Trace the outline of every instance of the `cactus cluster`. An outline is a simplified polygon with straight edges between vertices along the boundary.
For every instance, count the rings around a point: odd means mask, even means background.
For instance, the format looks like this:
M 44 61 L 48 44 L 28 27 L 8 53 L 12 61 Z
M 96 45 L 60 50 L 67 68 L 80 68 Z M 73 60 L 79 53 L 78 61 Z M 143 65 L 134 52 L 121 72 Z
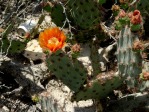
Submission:
M 102 75 L 100 68 L 99 59 L 100 57 L 98 53 L 99 45 L 93 39 L 89 42 L 91 47 L 91 52 L 90 57 L 93 71 L 91 75 L 92 76 L 91 80 L 82 64 L 78 62 L 77 58 L 73 58 L 66 53 L 62 51 L 58 51 L 54 52 L 47 57 L 47 65 L 49 69 L 52 73 L 72 90 L 74 91 L 72 98 L 73 101 L 85 100 L 90 99 L 101 99 L 105 97 L 112 91 L 121 85 L 124 80 L 128 87 L 133 89 L 139 86 L 139 75 L 142 71 L 142 60 L 141 55 L 142 45 L 140 41 L 140 36 L 139 32 L 141 32 L 142 26 L 142 18 L 138 9 L 133 12 L 127 13 L 122 9 L 118 6 L 116 10 L 118 15 L 115 20 L 116 26 L 116 30 L 120 30 L 116 37 L 117 45 L 117 55 L 118 71 L 118 75 L 112 73 L 108 73 L 111 75 Z M 101 13 L 103 11 L 99 10 L 102 4 L 99 3 L 99 1 L 91 1 L 89 0 L 77 1 L 70 0 L 65 3 L 65 8 L 63 3 L 61 2 L 53 7 L 51 13 L 52 19 L 58 26 L 62 26 L 61 24 L 67 19 L 71 19 L 71 24 L 82 29 L 75 34 L 82 32 L 84 34 L 86 33 L 85 30 L 89 33 L 98 29 L 94 27 L 96 27 L 100 24 L 102 16 Z M 60 18 L 56 18 L 58 10 L 60 10 Z M 101 31 L 99 31 L 100 37 L 106 37 L 102 35 Z M 65 15 L 69 15 L 70 18 L 66 18 Z M 91 39 L 94 36 L 90 36 Z M 99 38 L 96 40 L 100 40 Z
M 78 101 L 82 100 L 93 99 L 100 99 L 106 97 L 113 89 L 118 87 L 120 86 L 122 81 L 121 81 L 120 77 L 115 74 L 111 73 L 108 74 L 110 75 L 102 75 L 100 74 L 96 76 L 96 78 L 90 81 L 88 80 L 87 75 L 87 71 L 81 63 L 76 59 L 72 59 L 61 51 L 57 51 L 57 52 L 50 55 L 47 59 L 47 65 L 49 70 L 59 79 L 72 90 L 75 92 L 73 96 L 72 95 L 72 100 Z
M 142 29 L 143 19 L 141 15 L 139 10 L 125 11 L 128 7 L 128 2 L 126 7 L 125 3 L 121 3 L 122 10 L 118 5 L 114 5 L 112 8 L 115 17 L 114 24 L 112 24 L 112 28 L 116 31 L 115 35 L 109 35 L 114 38 L 112 41 L 112 46 L 117 44 L 117 59 L 112 60 L 112 62 L 117 62 L 117 66 L 114 68 L 107 69 L 103 71 L 101 69 L 100 61 L 103 62 L 102 57 L 99 51 L 99 43 L 101 43 L 104 38 L 105 40 L 110 36 L 104 34 L 108 33 L 101 28 L 102 16 L 102 4 L 105 3 L 105 0 L 69 0 L 63 1 L 58 1 L 51 7 L 50 12 L 52 20 L 58 27 L 54 27 L 48 28 L 39 34 L 39 40 L 33 39 L 38 32 L 39 25 L 41 24 L 44 19 L 45 15 L 42 15 L 37 24 L 31 31 L 31 38 L 26 38 L 22 41 L 21 39 L 8 39 L 7 36 L 12 31 L 13 24 L 10 25 L 2 34 L 1 42 L 0 43 L 1 51 L 7 53 L 20 53 L 24 51 L 23 55 L 29 59 L 33 60 L 42 59 L 44 58 L 49 71 L 53 75 L 67 86 L 68 86 L 72 93 L 71 101 L 78 101 L 92 99 L 96 99 L 98 100 L 106 98 L 111 92 L 119 87 L 125 83 L 129 89 L 137 90 L 146 88 L 149 85 L 140 84 L 140 75 L 142 72 L 142 58 L 143 46 L 140 39 L 142 35 Z M 91 74 L 88 73 L 88 70 L 78 58 L 81 53 L 80 45 L 74 43 L 79 43 L 82 38 L 82 40 L 90 45 L 90 51 L 89 58 L 91 62 L 90 65 L 92 68 Z M 53 112 L 56 112 L 58 107 L 53 107 L 53 102 L 49 102 L 52 98 L 47 98 L 43 96 L 41 100 L 42 105 L 47 105 L 42 109 L 47 108 Z M 77 38 L 65 38 L 67 37 L 63 31 L 63 28 L 67 28 L 73 35 L 73 36 Z M 71 44 L 70 50 L 66 51 L 64 47 L 67 43 Z M 109 47 L 110 51 L 114 47 Z M 142 0 L 138 3 L 143 4 Z M 105 27 L 106 31 L 109 28 Z M 122 0 L 118 2 L 124 2 Z M 137 6 L 141 8 L 141 5 Z M 108 58 L 105 55 L 104 58 Z M 146 75 L 146 80 L 148 77 Z M 110 62 L 110 60 L 106 60 Z

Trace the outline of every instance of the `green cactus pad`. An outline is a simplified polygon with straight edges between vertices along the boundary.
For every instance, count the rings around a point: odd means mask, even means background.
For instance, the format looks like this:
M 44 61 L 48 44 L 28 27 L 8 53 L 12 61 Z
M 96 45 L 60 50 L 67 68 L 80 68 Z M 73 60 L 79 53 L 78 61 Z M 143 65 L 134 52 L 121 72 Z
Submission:
M 146 91 L 146 93 L 139 93 L 131 94 L 123 96 L 119 99 L 112 102 L 109 102 L 111 103 L 107 105 L 109 106 L 105 108 L 106 112 L 149 112 L 149 106 L 148 108 L 149 102 L 149 95 Z
M 0 52 L 7 54 L 19 53 L 23 51 L 24 50 L 26 46 L 27 40 L 23 41 L 18 40 L 10 39 L 7 38 L 8 35 L 11 31 L 13 29 L 14 23 L 11 23 L 2 34 L 2 37 L 0 41 Z
M 26 45 L 27 42 L 25 42 L 27 41 L 23 42 L 19 40 L 9 40 L 6 38 L 2 38 L 0 45 L 1 47 L 2 52 L 9 53 L 7 54 L 19 53 L 23 51 L 25 49 Z
M 52 21 L 58 26 L 62 27 L 64 24 L 64 22 L 66 18 L 64 13 L 63 12 L 63 8 L 60 4 L 56 4 L 53 8 L 52 6 L 51 15 Z
M 84 82 L 86 81 L 87 75 L 87 71 L 82 64 L 83 63 L 81 63 L 76 59 L 71 59 L 61 51 L 57 51 L 57 52 L 52 54 L 47 60 L 47 64 L 50 71 L 54 73 L 54 75 L 70 88 L 71 90 L 75 91 L 75 92 L 79 90 L 82 85 L 83 87 Z
M 137 81 L 136 80 L 139 76 L 139 75 L 142 71 L 141 64 L 142 66 L 142 60 L 140 52 L 133 51 L 133 45 L 136 40 L 140 41 L 139 40 L 138 35 L 131 32 L 131 30 L 127 25 L 126 27 L 122 29 L 118 36 L 118 52 L 117 50 L 118 54 L 118 69 L 119 73 L 122 77 L 126 78 L 127 85 L 130 87 L 135 87 L 137 85 Z
M 143 18 L 144 23 L 143 23 L 145 34 L 148 38 L 149 30 L 149 20 L 148 22 L 149 14 L 148 16 L 149 8 L 149 0 L 139 0 L 138 6 L 137 7 L 141 13 L 141 14 Z
M 96 77 L 98 78 L 94 80 L 89 82 L 88 85 L 89 86 L 87 86 L 78 92 L 75 93 L 72 97 L 72 101 L 88 100 L 89 99 L 101 99 L 107 97 L 108 94 L 121 85 L 122 81 L 120 78 L 121 77 L 105 74 L 107 75 L 102 75 L 100 74 Z
M 140 0 L 138 4 L 138 9 L 142 12 L 140 13 L 144 15 L 144 16 L 149 14 L 145 13 L 149 11 L 149 1 L 147 0 Z
M 94 41 L 91 43 L 91 52 L 90 57 L 92 65 L 93 71 L 93 73 L 94 77 L 98 75 L 101 71 L 100 69 L 99 58 L 98 47 L 98 43 Z
M 87 29 L 95 26 L 99 24 L 100 22 L 100 11 L 99 7 L 100 5 L 96 2 L 93 0 L 80 0 L 82 1 L 76 0 L 69 0 L 67 4 L 65 5 L 67 5 L 69 10 L 70 10 L 71 15 L 74 20 L 75 24 L 84 29 Z

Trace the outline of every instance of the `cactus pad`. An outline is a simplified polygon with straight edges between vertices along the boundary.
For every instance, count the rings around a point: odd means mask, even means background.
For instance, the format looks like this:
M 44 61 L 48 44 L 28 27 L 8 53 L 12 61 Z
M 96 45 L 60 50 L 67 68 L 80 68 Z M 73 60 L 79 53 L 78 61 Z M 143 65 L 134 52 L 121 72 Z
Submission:
M 99 74 L 97 77 L 97 79 L 90 81 L 86 87 L 78 92 L 75 93 L 72 97 L 72 101 L 77 101 L 91 99 L 101 99 L 107 97 L 108 94 L 121 85 L 122 81 L 118 76 L 114 76 L 113 74 L 107 75 L 109 74 L 103 75 Z
M 65 5 L 67 5 L 69 10 L 70 10 L 71 15 L 75 22 L 75 24 L 84 29 L 90 28 L 95 26 L 99 24 L 100 22 L 100 13 L 99 4 L 93 0 L 80 0 L 82 1 L 76 0 L 69 0 L 67 4 Z
M 62 27 L 64 23 L 66 17 L 65 16 L 63 12 L 63 8 L 60 4 L 56 4 L 53 8 L 52 6 L 51 15 L 52 21 L 58 26 Z
M 9 40 L 6 38 L 2 38 L 1 43 L 0 42 L 2 52 L 13 54 L 11 53 L 19 53 L 23 51 L 25 49 L 26 45 L 27 42 L 25 41 L 23 42 L 19 40 Z
M 9 40 L 8 36 L 13 28 L 14 24 L 13 22 L 12 24 L 10 24 L 2 34 L 2 38 L 0 40 L 0 52 L 7 54 L 18 53 L 22 52 L 25 48 L 26 46 L 27 40 L 22 41 L 18 39 L 19 40 L 13 39 L 10 38 Z
M 57 52 L 52 54 L 47 60 L 47 64 L 50 71 L 54 73 L 54 75 L 70 88 L 71 90 L 75 91 L 75 92 L 79 90 L 82 85 L 83 87 L 84 82 L 86 81 L 87 75 L 87 71 L 82 64 L 83 63 L 81 63 L 76 59 L 71 59 L 61 51 L 57 51 Z
M 140 0 L 138 4 L 138 8 L 141 12 L 143 14 L 148 15 L 145 13 L 149 11 L 149 1 L 147 0 Z

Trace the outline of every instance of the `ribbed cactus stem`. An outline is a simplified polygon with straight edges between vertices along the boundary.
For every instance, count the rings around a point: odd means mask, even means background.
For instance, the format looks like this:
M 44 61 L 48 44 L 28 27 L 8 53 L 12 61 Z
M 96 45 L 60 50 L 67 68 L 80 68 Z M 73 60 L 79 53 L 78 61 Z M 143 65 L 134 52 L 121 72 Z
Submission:
M 133 50 L 133 46 L 136 41 L 139 41 L 139 35 L 137 33 L 131 32 L 131 29 L 127 26 L 125 26 L 120 32 L 118 36 L 118 51 L 117 49 L 118 55 L 118 71 L 120 75 L 124 78 L 126 78 L 126 82 L 129 87 L 133 88 L 137 86 L 137 82 L 139 81 L 135 80 L 138 78 L 140 73 L 141 73 L 142 69 L 141 67 L 142 61 L 141 55 L 140 52 L 136 51 Z
M 40 98 L 41 107 L 43 112 L 63 112 L 63 111 L 57 104 L 54 99 L 50 96 L 46 95 L 48 93 L 45 93 L 45 95 L 41 95 Z

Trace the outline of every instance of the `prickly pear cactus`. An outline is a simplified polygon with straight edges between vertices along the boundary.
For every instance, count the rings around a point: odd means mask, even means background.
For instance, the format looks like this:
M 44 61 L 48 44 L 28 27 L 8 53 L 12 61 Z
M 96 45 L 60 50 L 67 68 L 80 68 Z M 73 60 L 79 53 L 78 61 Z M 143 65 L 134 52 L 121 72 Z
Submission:
M 0 43 L 0 47 L 2 48 L 0 48 L 2 53 L 10 54 L 14 53 L 18 53 L 22 52 L 25 48 L 26 46 L 27 40 L 8 39 L 7 37 L 9 33 L 10 33 L 13 28 L 13 24 L 10 24 L 4 32 L 2 33 L 2 37 Z
M 99 99 L 97 100 L 107 97 L 108 94 L 121 85 L 122 81 L 120 77 L 115 74 L 111 73 L 107 74 L 104 75 L 102 74 L 97 75 L 95 80 L 93 80 L 89 81 L 85 88 L 84 87 L 81 91 L 80 89 L 78 93 L 77 91 L 72 97 L 72 101 L 77 101 L 91 99 Z
M 47 57 L 47 65 L 50 71 L 57 77 L 72 90 L 76 92 L 81 89 L 79 88 L 82 87 L 87 78 L 87 71 L 84 67 L 79 61 L 75 59 L 71 59 L 61 51 L 57 51 L 57 52 L 50 55 L 48 59 Z
M 7 38 L 3 38 L 1 41 L 1 44 L 0 44 L 2 47 L 2 52 L 13 54 L 11 53 L 19 53 L 23 51 L 25 49 L 26 45 L 27 42 L 22 42 L 19 40 L 8 40 Z
M 91 44 L 91 53 L 90 57 L 92 62 L 93 73 L 94 77 L 95 77 L 101 72 L 99 62 L 99 58 L 98 47 L 98 43 L 96 42 L 97 40 L 98 39 L 94 40 L 93 41 Z
M 100 9 L 100 4 L 98 2 L 100 1 L 90 0 L 80 0 L 82 1 L 74 0 L 69 0 L 67 4 L 66 4 L 68 8 L 70 11 L 72 17 L 75 23 L 75 24 L 84 29 L 91 28 L 96 26 L 100 23 L 100 19 L 101 13 L 99 7 Z
M 61 26 L 62 27 L 66 18 L 63 12 L 63 8 L 60 4 L 56 4 L 53 8 L 52 6 L 51 15 L 52 20 L 57 26 Z M 57 16 L 58 16 L 58 17 L 57 18 Z
M 132 30 L 127 26 L 125 26 L 120 32 L 118 36 L 118 43 L 117 41 L 118 45 L 117 51 L 118 55 L 117 53 L 118 61 L 118 71 L 121 76 L 126 78 L 126 81 L 128 86 L 133 88 L 137 86 L 137 82 L 139 81 L 135 80 L 138 78 L 140 73 L 142 72 L 142 68 L 141 63 L 142 65 L 142 60 L 141 55 L 139 51 L 134 51 L 133 49 L 135 42 L 139 41 L 139 37 L 137 33 L 136 34 L 130 31 Z
M 143 15 L 147 15 L 148 10 L 149 12 L 149 6 L 148 8 L 149 4 L 149 1 L 147 0 L 139 0 L 139 2 L 137 6 L 139 10 L 140 10 Z

